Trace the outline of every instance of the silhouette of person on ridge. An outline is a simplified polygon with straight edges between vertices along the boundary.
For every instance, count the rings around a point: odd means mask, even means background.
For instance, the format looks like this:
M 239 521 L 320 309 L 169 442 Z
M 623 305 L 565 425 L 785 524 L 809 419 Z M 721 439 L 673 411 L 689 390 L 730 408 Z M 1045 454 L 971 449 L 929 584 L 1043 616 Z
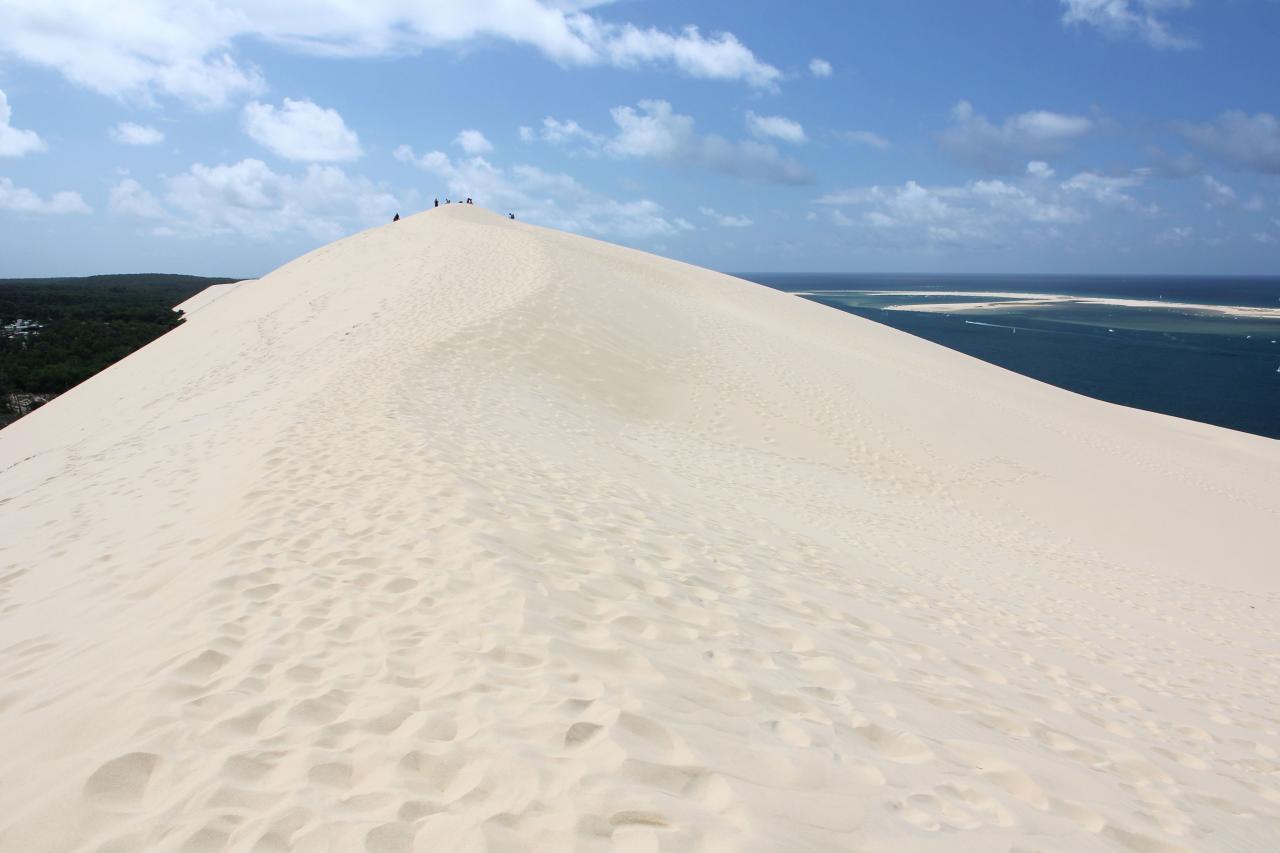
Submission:
M 434 207 L 438 208 L 440 203 L 438 198 L 434 198 Z

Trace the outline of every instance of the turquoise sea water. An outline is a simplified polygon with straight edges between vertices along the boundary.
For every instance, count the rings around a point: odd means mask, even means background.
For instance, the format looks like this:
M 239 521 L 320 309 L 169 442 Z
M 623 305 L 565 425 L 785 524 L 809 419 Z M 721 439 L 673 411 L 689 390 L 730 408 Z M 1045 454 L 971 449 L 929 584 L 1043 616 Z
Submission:
M 1107 401 L 1280 439 L 1280 317 L 1243 317 L 1166 305 L 1227 306 L 1280 309 L 1280 278 L 919 275 L 740 273 L 740 277 L 783 290 L 893 327 L 1059 387 Z M 888 310 L 889 306 L 994 302 L 983 309 L 927 312 Z M 1137 306 L 1082 302 L 1078 298 L 1140 300 Z M 1059 299 L 1035 302 L 1023 294 L 1051 294 Z

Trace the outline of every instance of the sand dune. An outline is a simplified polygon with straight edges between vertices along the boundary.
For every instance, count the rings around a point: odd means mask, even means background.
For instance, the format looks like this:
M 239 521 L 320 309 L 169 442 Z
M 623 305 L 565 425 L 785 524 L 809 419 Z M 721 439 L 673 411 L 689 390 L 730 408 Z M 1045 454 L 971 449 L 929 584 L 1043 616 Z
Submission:
M 844 313 L 722 275 L 454 205 L 351 236 L 205 303 L 183 326 L 0 433 L 0 851 L 366 851 L 1269 850 L 1280 846 L 1280 667 L 1275 522 L 1280 516 L 1280 446 L 1274 441 L 1101 403 L 1034 382 Z
M 173 308 L 177 311 L 181 311 L 188 316 L 203 308 L 234 291 L 246 283 L 245 280 L 221 284 L 211 285 Z

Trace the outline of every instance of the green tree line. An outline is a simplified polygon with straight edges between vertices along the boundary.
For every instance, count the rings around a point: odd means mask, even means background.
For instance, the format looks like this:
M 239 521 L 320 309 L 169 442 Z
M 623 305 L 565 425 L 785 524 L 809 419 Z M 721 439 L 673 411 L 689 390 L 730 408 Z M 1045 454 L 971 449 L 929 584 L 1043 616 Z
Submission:
M 158 274 L 135 274 L 49 279 L 0 279 L 0 426 L 14 420 L 33 403 L 38 404 L 64 392 L 180 324 L 183 316 L 172 308 L 210 285 L 231 282 L 237 279 Z

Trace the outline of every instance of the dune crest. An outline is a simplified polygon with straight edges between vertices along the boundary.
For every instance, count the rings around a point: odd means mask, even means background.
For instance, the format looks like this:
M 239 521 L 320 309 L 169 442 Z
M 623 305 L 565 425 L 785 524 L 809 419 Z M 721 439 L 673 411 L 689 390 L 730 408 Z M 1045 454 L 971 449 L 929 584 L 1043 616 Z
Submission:
M 1274 441 L 1083 399 L 821 305 L 694 267 L 453 205 L 345 238 L 207 301 L 181 327 L 0 433 L 0 851 L 326 851 L 1229 850 L 1274 848 L 1280 836 L 1280 637 L 1273 523 L 1280 517 L 1280 446 Z

